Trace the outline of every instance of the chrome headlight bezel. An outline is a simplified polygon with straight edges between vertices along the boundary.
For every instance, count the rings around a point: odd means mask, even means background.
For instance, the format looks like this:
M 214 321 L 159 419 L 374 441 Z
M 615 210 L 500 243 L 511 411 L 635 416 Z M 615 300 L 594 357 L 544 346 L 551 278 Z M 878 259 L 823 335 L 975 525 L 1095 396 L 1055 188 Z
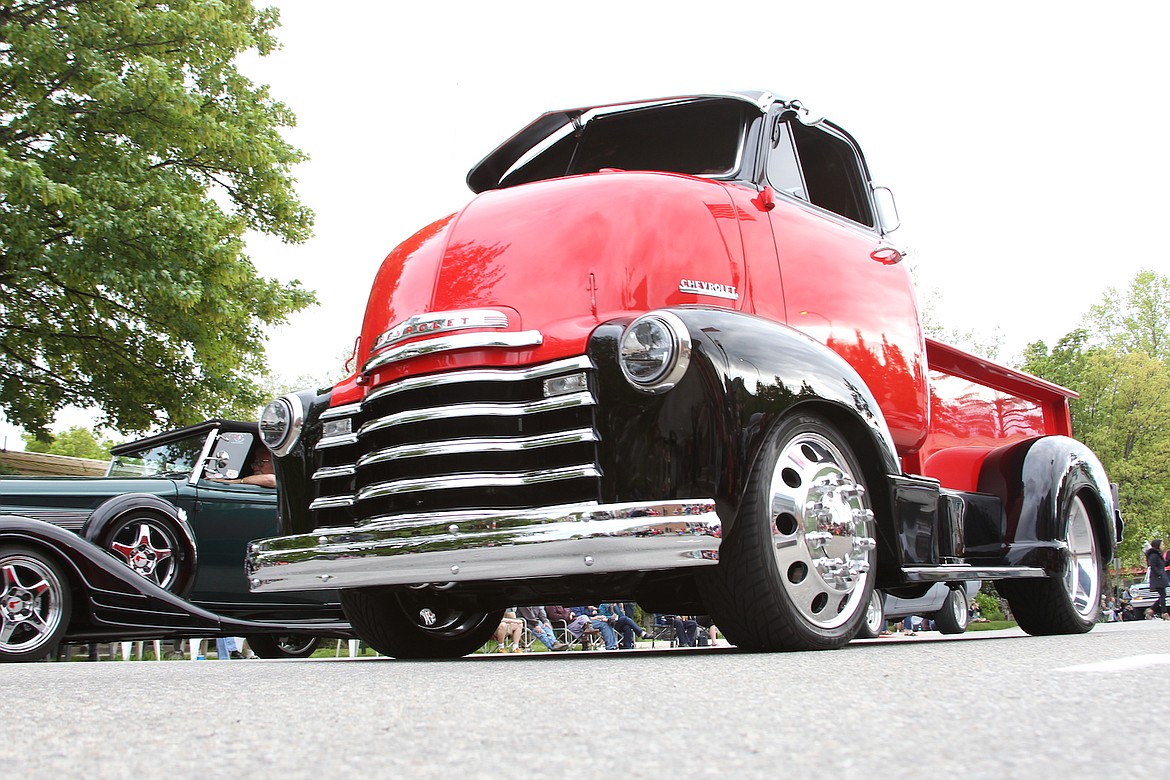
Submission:
M 652 311 L 637 317 L 623 331 L 619 342 L 618 361 L 624 377 L 637 390 L 652 394 L 659 394 L 669 391 L 681 380 L 689 364 L 692 348 L 689 330 L 678 316 L 668 311 Z
M 261 440 L 277 457 L 287 455 L 299 442 L 304 422 L 304 408 L 300 397 L 295 394 L 288 394 L 272 401 L 262 411 L 258 425 Z

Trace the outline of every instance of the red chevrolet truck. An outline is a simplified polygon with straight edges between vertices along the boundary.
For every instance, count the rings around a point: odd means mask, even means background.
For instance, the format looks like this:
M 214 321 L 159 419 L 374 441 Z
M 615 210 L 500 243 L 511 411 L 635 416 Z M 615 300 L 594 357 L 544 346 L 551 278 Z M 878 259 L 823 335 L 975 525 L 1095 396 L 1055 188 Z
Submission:
M 542 115 L 491 152 L 467 176 L 474 197 L 462 210 L 425 227 L 389 253 L 374 279 L 359 340 L 357 371 L 331 389 L 287 394 L 263 410 L 261 434 L 276 456 L 280 509 L 279 536 L 250 545 L 247 566 L 253 591 L 336 589 L 357 634 L 384 654 L 409 658 L 458 657 L 484 644 L 508 606 L 636 601 L 648 612 L 707 614 L 741 650 L 772 651 L 838 648 L 857 635 L 876 591 L 914 598 L 935 584 L 994 579 L 1022 628 L 1034 634 L 1087 632 L 1097 619 L 1105 569 L 1123 530 L 1103 467 L 1090 450 L 1072 438 L 1067 390 L 925 338 L 910 274 L 888 233 L 895 227 L 889 192 L 873 185 L 860 147 L 844 129 L 770 92 L 695 95 L 553 111 Z

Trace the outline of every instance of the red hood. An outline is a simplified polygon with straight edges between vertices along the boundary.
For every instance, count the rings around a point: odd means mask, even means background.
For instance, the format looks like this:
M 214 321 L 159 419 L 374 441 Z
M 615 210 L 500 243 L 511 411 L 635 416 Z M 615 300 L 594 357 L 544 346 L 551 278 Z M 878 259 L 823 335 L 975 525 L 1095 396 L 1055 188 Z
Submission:
M 582 353 L 590 332 L 599 322 L 660 307 L 694 303 L 741 308 L 744 297 L 743 253 L 738 218 L 752 218 L 736 208 L 726 184 L 674 174 L 614 172 L 547 181 L 481 194 L 457 214 L 430 225 L 394 250 L 385 260 L 377 276 L 366 311 L 359 356 L 364 363 L 378 338 L 411 316 L 424 313 L 489 308 L 507 313 L 509 331 L 537 330 L 544 340 L 523 362 L 535 362 Z

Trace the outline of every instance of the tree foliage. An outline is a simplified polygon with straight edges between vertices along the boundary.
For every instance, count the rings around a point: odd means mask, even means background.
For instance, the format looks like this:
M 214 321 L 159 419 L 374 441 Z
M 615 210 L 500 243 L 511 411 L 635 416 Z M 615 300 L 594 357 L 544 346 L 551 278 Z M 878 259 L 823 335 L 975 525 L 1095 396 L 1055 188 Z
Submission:
M 0 5 L 0 409 L 11 421 L 43 435 L 55 411 L 68 404 L 101 407 L 107 424 L 120 430 L 143 430 L 251 408 L 259 399 L 254 378 L 265 371 L 264 331 L 314 300 L 299 284 L 261 278 L 243 250 L 243 231 L 253 229 L 296 242 L 310 236 L 312 215 L 296 198 L 290 168 L 304 157 L 279 135 L 295 119 L 288 109 L 238 72 L 233 58 L 253 48 L 265 55 L 274 49 L 275 10 L 256 10 L 248 0 L 11 0 Z
M 99 440 L 92 430 L 79 426 L 73 426 L 63 432 L 55 434 L 51 442 L 44 442 L 32 434 L 23 435 L 27 451 L 82 458 L 105 460 L 110 457 L 110 450 L 117 443 L 109 439 Z
M 1142 543 L 1153 537 L 1170 538 L 1170 352 L 1167 341 L 1167 314 L 1170 310 L 1170 279 L 1146 270 L 1135 277 L 1125 295 L 1109 288 L 1102 303 L 1091 308 L 1084 327 L 1065 336 L 1050 352 L 1042 342 L 1031 343 L 1025 353 L 1024 369 L 1075 390 L 1081 395 L 1071 403 L 1074 433 L 1100 457 L 1112 481 L 1118 483 L 1122 509 L 1128 528 L 1121 552 L 1127 563 L 1140 563 Z

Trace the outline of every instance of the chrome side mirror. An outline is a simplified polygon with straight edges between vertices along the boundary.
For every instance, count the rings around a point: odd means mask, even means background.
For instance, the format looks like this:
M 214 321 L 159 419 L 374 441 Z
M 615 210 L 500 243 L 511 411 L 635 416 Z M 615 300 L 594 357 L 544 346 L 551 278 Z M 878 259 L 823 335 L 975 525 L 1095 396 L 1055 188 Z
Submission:
M 900 220 L 893 193 L 887 186 L 874 186 L 872 190 L 877 211 L 878 220 L 883 234 L 892 232 L 900 227 Z

